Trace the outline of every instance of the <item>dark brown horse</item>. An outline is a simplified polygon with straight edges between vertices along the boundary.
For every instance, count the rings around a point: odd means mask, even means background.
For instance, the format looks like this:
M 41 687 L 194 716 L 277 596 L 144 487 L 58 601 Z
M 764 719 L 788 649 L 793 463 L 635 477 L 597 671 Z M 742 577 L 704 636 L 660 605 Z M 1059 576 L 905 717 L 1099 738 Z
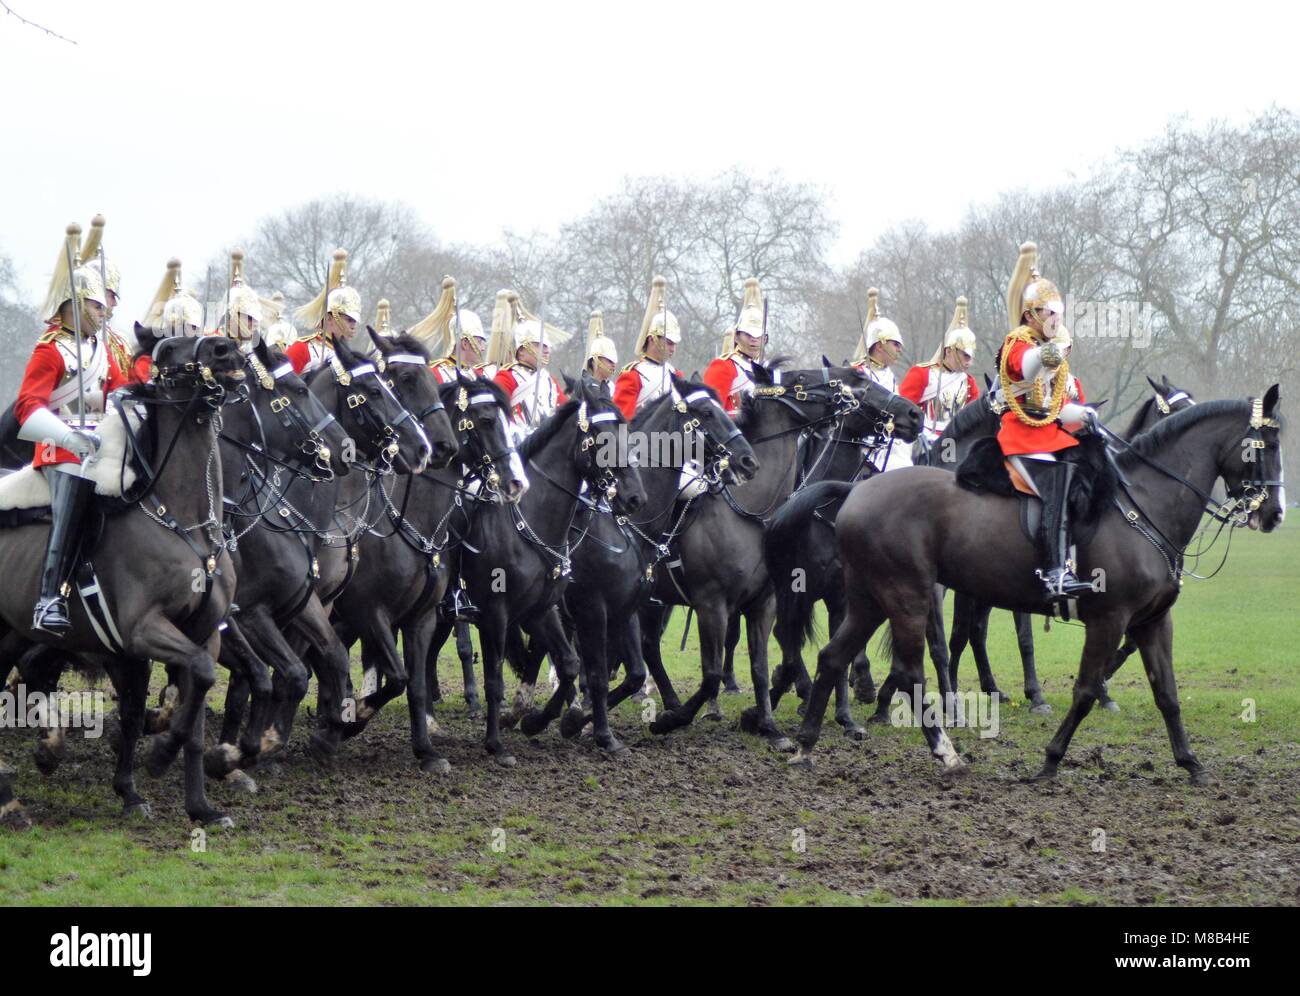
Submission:
M 1075 730 L 1096 702 L 1108 667 L 1125 633 L 1136 640 L 1178 763 L 1198 785 L 1206 780 L 1204 768 L 1192 752 L 1181 719 L 1172 655 L 1172 607 L 1181 589 L 1184 551 L 1199 529 L 1206 504 L 1234 524 L 1270 532 L 1284 516 L 1280 439 L 1279 389 L 1274 384 L 1260 400 L 1207 402 L 1170 416 L 1130 444 L 1118 443 L 1117 469 L 1121 483 L 1090 539 L 1080 539 L 1078 553 L 1080 577 L 1104 577 L 1105 584 L 1079 598 L 1078 612 L 1087 632 L 1071 708 L 1050 744 L 1039 778 L 1053 778 Z M 940 722 L 915 700 L 924 693 L 923 655 L 926 620 L 934 584 L 977 594 L 998 607 L 1031 612 L 1043 612 L 1034 544 L 1022 534 L 1018 500 L 962 490 L 952 474 L 929 468 L 912 468 L 878 476 L 858 486 L 847 499 L 836 526 L 849 600 L 846 618 L 822 652 L 794 762 L 806 762 L 818 738 L 829 695 L 841 672 L 881 624 L 889 621 L 899 690 L 911 700 L 932 754 L 951 771 L 964 766 Z M 1225 484 L 1228 502 L 1217 503 L 1209 493 L 1220 478 Z

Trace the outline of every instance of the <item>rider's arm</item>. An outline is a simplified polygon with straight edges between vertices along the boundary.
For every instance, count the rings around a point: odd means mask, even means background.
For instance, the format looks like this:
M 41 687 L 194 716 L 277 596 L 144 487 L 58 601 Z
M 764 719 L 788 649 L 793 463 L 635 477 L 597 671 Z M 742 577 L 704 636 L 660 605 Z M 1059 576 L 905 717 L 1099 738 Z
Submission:
M 299 340 L 290 344 L 284 352 L 291 363 L 296 374 L 300 374 L 310 360 L 310 348 L 306 342 Z
M 640 394 L 640 375 L 634 370 L 626 370 L 617 377 L 614 387 L 613 401 L 623 414 L 626 420 L 630 423 L 635 416 L 636 404 Z
M 926 388 L 929 382 L 929 374 L 930 368 L 917 365 L 909 369 L 902 382 L 898 386 L 897 393 L 915 404 L 920 405 Z
M 724 408 L 730 412 L 734 403 L 731 398 L 731 386 L 734 378 L 735 368 L 734 364 L 728 359 L 717 358 L 710 363 L 703 376 L 703 383 L 715 390 Z

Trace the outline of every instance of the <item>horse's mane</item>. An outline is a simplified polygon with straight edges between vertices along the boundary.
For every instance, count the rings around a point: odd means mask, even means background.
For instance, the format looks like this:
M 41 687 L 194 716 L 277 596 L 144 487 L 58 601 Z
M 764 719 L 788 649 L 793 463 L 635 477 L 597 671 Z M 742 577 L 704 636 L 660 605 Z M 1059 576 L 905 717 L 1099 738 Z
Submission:
M 1151 409 L 1155 405 L 1155 400 L 1153 396 L 1149 396 L 1145 400 L 1138 408 L 1129 423 L 1124 433 L 1124 438 L 1128 439 L 1132 439 L 1139 429 L 1145 422 L 1150 413 Z
M 1248 416 L 1252 405 L 1247 401 L 1228 399 L 1200 403 L 1163 418 L 1151 428 L 1129 441 L 1132 450 L 1143 456 L 1153 456 L 1172 443 L 1188 429 L 1204 420 L 1226 414 Z M 1139 462 L 1134 454 L 1126 450 L 1118 456 L 1119 464 L 1131 467 Z
M 635 413 L 631 424 L 641 424 L 651 418 L 663 408 L 675 402 L 672 391 L 668 391 L 648 403 L 639 411 Z M 716 390 L 706 384 L 701 380 L 689 380 L 683 377 L 674 384 L 679 395 L 684 397 L 701 390 L 705 390 L 715 402 L 719 401 Z
M 408 334 L 403 333 L 388 336 L 388 341 L 395 347 L 394 352 L 407 352 L 417 354 L 428 362 L 429 354 L 427 345 L 421 340 Z
M 569 418 L 577 409 L 581 403 L 581 399 L 573 398 L 560 405 L 552 415 L 543 421 L 533 432 L 520 442 L 517 448 L 520 457 L 526 461 L 532 458 L 552 440 Z
M 757 396 L 753 393 L 747 393 L 742 398 L 739 410 L 733 420 L 737 427 L 744 431 L 746 426 L 751 424 L 757 417 Z M 783 369 L 791 360 L 789 356 L 782 355 L 774 357 L 769 361 L 760 364 L 766 369 L 773 372 Z
M 979 427 L 981 423 L 988 419 L 990 412 L 987 393 L 958 409 L 941 434 L 941 438 L 961 439 Z

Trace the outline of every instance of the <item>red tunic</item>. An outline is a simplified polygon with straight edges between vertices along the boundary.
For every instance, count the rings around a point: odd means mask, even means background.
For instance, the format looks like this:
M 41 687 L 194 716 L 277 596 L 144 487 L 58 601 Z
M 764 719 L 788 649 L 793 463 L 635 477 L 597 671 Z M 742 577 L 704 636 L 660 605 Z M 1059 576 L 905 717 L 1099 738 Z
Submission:
M 311 357 L 308 344 L 302 340 L 296 340 L 287 347 L 285 354 L 292 365 L 296 374 L 300 374 L 310 361 Z
M 707 367 L 703 377 L 703 382 L 715 390 L 724 409 L 729 416 L 735 416 L 739 407 L 739 394 L 732 394 L 733 384 L 738 375 L 737 366 L 729 356 L 715 358 Z
M 931 366 L 917 365 L 910 368 L 899 386 L 896 392 L 919 406 L 924 407 L 922 399 L 929 382 Z M 967 373 L 968 388 L 967 403 L 976 399 L 980 395 L 976 380 Z
M 66 371 L 63 355 L 53 341 L 44 341 L 37 344 L 26 368 L 15 405 L 15 415 L 21 426 L 37 408 L 49 408 L 51 394 L 64 380 Z M 37 444 L 32 466 L 39 467 L 62 463 L 80 464 L 79 458 L 68 450 L 55 447 L 52 454 L 49 447 Z M 107 365 L 101 388 L 105 396 L 128 382 L 118 366 L 111 349 L 107 349 Z M 89 390 L 96 386 L 88 382 L 85 386 Z
M 1034 453 L 1053 453 L 1078 445 L 1078 441 L 1065 430 L 1058 421 L 1039 427 L 1029 426 L 1020 421 L 1013 412 L 1009 410 L 1002 415 L 1001 426 L 997 438 L 1003 453 L 1008 456 Z M 1027 350 L 1034 347 L 1022 340 L 1004 344 L 1007 374 L 1013 382 L 1025 379 L 1021 360 Z
M 132 382 L 143 383 L 148 382 L 151 377 L 152 357 L 148 354 L 142 354 L 133 361 L 130 378 Z
M 646 385 L 642 374 L 636 367 L 639 362 L 650 362 L 643 357 L 622 371 L 614 381 L 612 399 L 622 412 L 629 424 L 635 416 Z M 674 381 L 682 379 L 682 374 L 673 368 L 671 375 Z
M 513 373 L 513 369 L 508 367 L 497 372 L 493 379 L 495 383 L 502 387 L 509 399 L 513 399 L 514 392 L 518 386 L 518 381 Z M 547 372 L 554 386 L 557 407 L 566 403 L 568 399 L 558 381 Z M 512 411 L 517 421 L 525 421 L 521 404 L 512 404 Z

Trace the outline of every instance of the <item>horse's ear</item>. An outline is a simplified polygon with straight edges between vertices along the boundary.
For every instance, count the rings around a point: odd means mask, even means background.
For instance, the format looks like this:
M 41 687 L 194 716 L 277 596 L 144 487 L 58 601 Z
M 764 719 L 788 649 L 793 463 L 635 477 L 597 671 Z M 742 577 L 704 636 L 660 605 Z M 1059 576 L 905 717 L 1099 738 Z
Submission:
M 764 385 L 771 385 L 773 382 L 771 371 L 761 363 L 756 361 L 752 363 L 753 379 L 755 383 L 760 383 Z
M 382 355 L 387 356 L 394 348 L 393 344 L 384 337 L 378 334 L 373 327 L 367 325 L 366 328 L 370 338 Z
M 1161 393 L 1162 390 L 1160 385 L 1147 374 L 1146 379 L 1153 390 L 1157 393 Z
M 258 359 L 264 364 L 268 366 L 272 365 L 269 353 L 269 349 L 266 342 L 262 337 L 258 336 L 256 344 L 254 347 L 254 352 Z
M 1168 376 L 1162 373 L 1162 383 L 1165 391 L 1171 393 L 1173 390 L 1173 386 L 1169 380 Z
M 570 375 L 566 373 L 562 375 L 565 386 L 565 393 L 572 396 L 578 386 Z
M 829 359 L 825 354 L 822 354 L 821 359 L 823 368 L 830 369 L 833 365 Z
M 1099 409 L 1107 404 L 1109 399 L 1103 399 L 1089 405 L 1095 409 Z
M 986 392 L 990 392 L 993 390 L 994 384 L 992 377 L 988 373 L 984 373 L 984 377 L 986 388 Z
M 1280 398 L 1280 385 L 1276 383 L 1269 388 L 1264 397 L 1263 402 L 1263 406 L 1264 414 L 1269 417 L 1273 417 Z
M 691 375 L 690 380 L 698 384 L 702 382 L 701 376 L 698 370 L 694 370 Z

